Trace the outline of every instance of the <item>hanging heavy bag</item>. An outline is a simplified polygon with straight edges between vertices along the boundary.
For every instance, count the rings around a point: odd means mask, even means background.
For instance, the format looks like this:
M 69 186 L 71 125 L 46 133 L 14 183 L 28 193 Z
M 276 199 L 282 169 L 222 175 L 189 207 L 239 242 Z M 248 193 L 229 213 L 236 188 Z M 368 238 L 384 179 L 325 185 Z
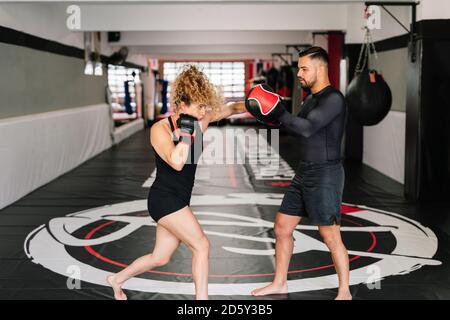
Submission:
M 367 27 L 366 29 L 365 40 L 362 46 L 356 68 L 354 77 L 347 88 L 346 99 L 350 114 L 354 115 L 361 125 L 370 126 L 380 123 L 388 114 L 392 104 L 392 94 L 390 89 L 383 76 L 373 69 L 367 69 L 366 66 L 370 58 L 370 54 L 373 53 L 375 57 L 375 62 L 377 62 L 377 55 L 370 31 Z
M 285 97 L 290 97 L 292 96 L 292 92 L 294 80 L 294 75 L 291 66 L 287 65 L 285 65 L 281 67 L 278 79 L 277 87 L 278 87 L 277 93 L 282 96 Z
M 392 96 L 390 88 L 381 75 L 374 70 L 369 70 L 367 69 L 356 75 L 349 85 L 347 91 L 346 98 L 349 110 L 363 126 L 369 126 L 375 125 L 381 122 L 386 116 L 388 114 L 392 104 Z
M 126 113 L 130 115 L 133 114 L 133 109 L 131 105 L 131 97 L 129 89 L 130 81 L 126 80 L 128 81 L 124 81 L 124 105 Z
M 274 67 L 272 67 L 268 70 L 267 70 L 265 75 L 267 80 L 267 84 L 272 88 L 275 90 L 277 90 L 278 86 L 276 85 L 278 85 L 279 71 Z

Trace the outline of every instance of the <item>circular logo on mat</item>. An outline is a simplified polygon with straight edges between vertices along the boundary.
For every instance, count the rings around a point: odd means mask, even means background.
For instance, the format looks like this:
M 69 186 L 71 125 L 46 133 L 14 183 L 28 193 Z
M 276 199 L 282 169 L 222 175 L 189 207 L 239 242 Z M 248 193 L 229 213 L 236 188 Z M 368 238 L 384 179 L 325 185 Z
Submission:
M 86 210 L 50 220 L 47 225 L 41 225 L 27 236 L 24 247 L 27 256 L 34 262 L 56 273 L 67 276 L 67 270 L 72 266 L 78 266 L 80 280 L 106 286 L 105 278 L 112 272 L 117 272 L 141 255 L 151 252 L 156 224 L 147 214 L 147 200 L 137 200 Z M 250 295 L 251 290 L 267 284 L 274 276 L 274 253 L 273 214 L 279 207 L 284 194 L 262 193 L 241 193 L 224 195 L 192 195 L 191 206 L 211 242 L 211 257 L 209 295 Z M 350 257 L 350 285 L 376 282 L 390 276 L 410 273 L 426 265 L 440 265 L 441 262 L 433 259 L 438 247 L 437 238 L 431 230 L 417 222 L 397 214 L 361 206 L 345 204 L 342 208 L 342 221 L 341 232 Z M 328 249 L 322 241 L 317 227 L 301 223 L 294 232 L 294 250 L 288 274 L 288 292 L 298 292 L 337 288 L 338 281 Z M 151 270 L 140 276 L 132 278 L 123 285 L 123 289 L 170 294 L 195 294 L 190 271 L 190 256 L 184 253 L 190 251 L 181 245 L 173 256 L 174 262 L 165 267 Z M 246 213 L 237 215 L 236 210 Z

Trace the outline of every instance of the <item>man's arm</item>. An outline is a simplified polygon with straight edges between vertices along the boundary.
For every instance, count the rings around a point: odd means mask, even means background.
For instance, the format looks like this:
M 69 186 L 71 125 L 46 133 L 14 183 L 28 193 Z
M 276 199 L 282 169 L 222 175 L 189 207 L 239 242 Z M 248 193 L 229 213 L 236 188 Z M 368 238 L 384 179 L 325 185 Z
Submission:
M 328 125 L 333 120 L 343 111 L 344 105 L 343 99 L 337 94 L 331 94 L 320 99 L 317 106 L 304 118 L 298 117 L 288 112 L 284 112 L 279 119 L 284 126 L 295 134 L 303 136 L 307 138 L 311 136 L 321 129 Z

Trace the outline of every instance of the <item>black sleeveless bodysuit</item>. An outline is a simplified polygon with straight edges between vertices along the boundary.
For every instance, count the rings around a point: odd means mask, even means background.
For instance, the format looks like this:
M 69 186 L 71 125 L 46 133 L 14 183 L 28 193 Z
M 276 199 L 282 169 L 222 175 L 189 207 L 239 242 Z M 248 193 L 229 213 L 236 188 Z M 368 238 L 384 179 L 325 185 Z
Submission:
M 160 157 L 154 148 L 156 168 L 156 178 L 149 191 L 147 202 L 149 214 L 156 222 L 163 217 L 169 214 L 177 211 L 189 205 L 195 178 L 195 174 L 198 160 L 201 154 L 203 146 L 202 132 L 198 122 L 195 122 L 195 137 L 192 143 L 187 160 L 181 171 L 175 170 Z M 171 129 L 174 143 L 176 146 L 179 142 L 174 132 L 175 128 L 172 117 L 168 118 Z

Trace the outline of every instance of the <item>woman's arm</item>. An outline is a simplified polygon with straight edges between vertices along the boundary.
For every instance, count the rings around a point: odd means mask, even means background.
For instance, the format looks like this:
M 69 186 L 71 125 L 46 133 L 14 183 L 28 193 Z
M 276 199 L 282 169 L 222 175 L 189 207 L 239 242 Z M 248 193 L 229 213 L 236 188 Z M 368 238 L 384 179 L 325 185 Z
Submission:
M 181 171 L 185 164 L 189 153 L 190 146 L 185 143 L 178 143 L 176 147 L 173 142 L 172 135 L 160 124 L 155 124 L 151 129 L 150 137 L 151 143 L 155 150 L 162 159 L 175 170 Z
M 245 102 L 243 101 L 239 101 L 237 102 L 230 102 L 225 105 L 221 108 L 219 112 L 215 113 L 209 113 L 203 118 L 202 123 L 202 128 L 206 128 L 209 124 L 209 123 L 221 120 L 226 118 L 234 114 L 243 113 L 247 111 L 245 107 Z

